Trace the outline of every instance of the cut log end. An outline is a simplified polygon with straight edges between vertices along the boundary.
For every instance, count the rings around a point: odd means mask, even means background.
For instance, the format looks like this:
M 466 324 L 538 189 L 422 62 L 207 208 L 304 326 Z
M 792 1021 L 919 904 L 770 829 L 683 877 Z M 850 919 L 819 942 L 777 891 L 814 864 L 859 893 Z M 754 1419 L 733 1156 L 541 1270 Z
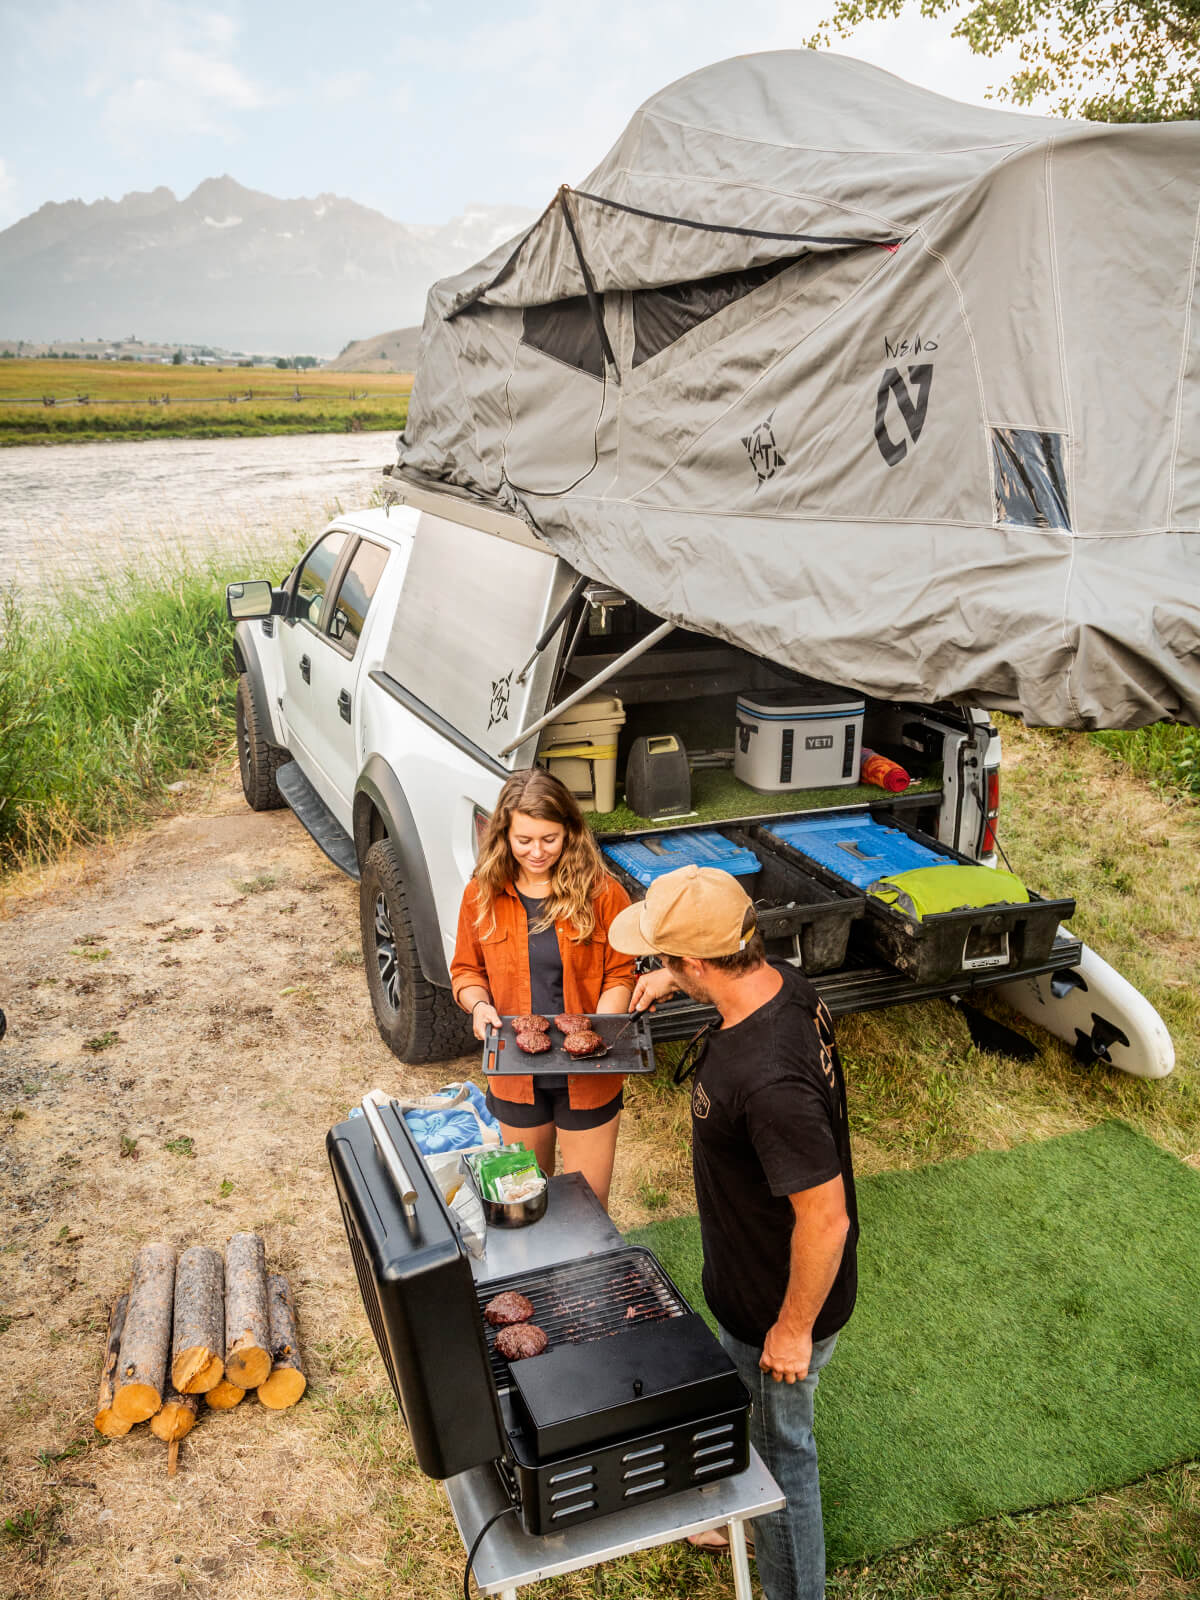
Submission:
M 131 1429 L 133 1424 L 118 1416 L 111 1406 L 97 1413 L 94 1419 L 94 1425 L 96 1430 L 105 1437 L 114 1438 L 124 1437 Z
M 205 1392 L 203 1397 L 209 1406 L 216 1409 L 229 1409 L 237 1405 L 245 1396 L 245 1389 L 233 1383 L 227 1378 L 223 1378 L 213 1388 Z
M 235 1344 L 228 1350 L 225 1366 L 225 1378 L 244 1389 L 257 1388 L 270 1377 L 272 1363 L 270 1351 L 256 1343 L 239 1346 Z
M 178 1351 L 172 1363 L 171 1378 L 176 1389 L 182 1394 L 205 1394 L 219 1383 L 224 1373 L 224 1363 L 221 1357 L 208 1348 L 201 1346 Z
M 302 1372 L 290 1366 L 277 1364 L 267 1380 L 258 1386 L 257 1392 L 260 1402 L 269 1409 L 282 1410 L 294 1405 L 306 1390 L 306 1378 Z
M 131 1426 L 154 1416 L 161 1407 L 162 1401 L 159 1389 L 148 1383 L 131 1382 L 120 1385 L 115 1394 L 112 1409 L 118 1418 Z
M 183 1395 L 171 1390 L 161 1409 L 150 1420 L 151 1431 L 159 1438 L 167 1442 L 178 1441 L 187 1435 L 195 1424 L 199 1405 L 198 1397 L 191 1395 Z

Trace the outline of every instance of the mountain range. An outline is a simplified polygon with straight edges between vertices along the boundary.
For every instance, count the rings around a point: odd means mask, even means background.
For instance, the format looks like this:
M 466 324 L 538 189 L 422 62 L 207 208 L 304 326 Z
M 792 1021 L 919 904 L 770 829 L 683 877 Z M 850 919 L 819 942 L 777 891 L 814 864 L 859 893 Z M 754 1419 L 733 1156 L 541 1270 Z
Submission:
M 475 206 L 443 225 L 405 225 L 342 196 L 282 199 L 246 188 L 227 176 L 204 181 L 182 201 L 164 187 L 114 200 L 52 202 L 0 232 L 0 309 L 4 335 L 29 340 L 124 337 L 211 344 L 249 352 L 334 355 L 353 340 L 422 320 L 428 285 L 474 263 L 533 220 L 535 212 L 512 206 Z

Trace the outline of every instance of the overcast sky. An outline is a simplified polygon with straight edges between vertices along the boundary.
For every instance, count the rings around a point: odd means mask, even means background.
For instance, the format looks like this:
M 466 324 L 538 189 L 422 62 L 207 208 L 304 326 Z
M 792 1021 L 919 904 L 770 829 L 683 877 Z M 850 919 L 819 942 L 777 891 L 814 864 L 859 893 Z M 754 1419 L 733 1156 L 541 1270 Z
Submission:
M 405 222 L 444 222 L 473 203 L 543 206 L 560 182 L 577 182 L 604 154 L 638 105 L 661 86 L 701 66 L 738 53 L 797 47 L 829 8 L 819 0 L 458 0 L 349 0 L 318 6 L 304 0 L 215 0 L 0 0 L 0 229 L 51 200 L 112 198 L 166 184 L 181 198 L 205 178 L 227 173 L 246 186 L 287 198 L 333 191 Z M 949 37 L 950 25 L 915 16 L 864 29 L 841 49 L 938 92 L 977 104 L 1005 74 L 1002 62 L 980 59 Z

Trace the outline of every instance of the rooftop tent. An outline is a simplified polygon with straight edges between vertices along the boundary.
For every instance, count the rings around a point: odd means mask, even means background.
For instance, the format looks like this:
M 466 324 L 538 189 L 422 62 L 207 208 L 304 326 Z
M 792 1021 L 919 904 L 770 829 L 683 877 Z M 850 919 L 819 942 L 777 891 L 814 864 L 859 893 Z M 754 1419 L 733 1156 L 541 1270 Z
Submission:
M 522 513 L 577 569 L 617 586 L 653 612 L 814 676 L 878 696 L 972 701 L 1051 726 L 1134 727 L 1168 717 L 1200 724 L 1200 124 L 1096 125 L 962 106 L 847 58 L 798 50 L 735 58 L 681 79 L 644 104 L 606 159 L 575 189 L 563 189 L 526 233 L 430 293 L 409 419 L 398 450 L 401 473 L 460 486 Z

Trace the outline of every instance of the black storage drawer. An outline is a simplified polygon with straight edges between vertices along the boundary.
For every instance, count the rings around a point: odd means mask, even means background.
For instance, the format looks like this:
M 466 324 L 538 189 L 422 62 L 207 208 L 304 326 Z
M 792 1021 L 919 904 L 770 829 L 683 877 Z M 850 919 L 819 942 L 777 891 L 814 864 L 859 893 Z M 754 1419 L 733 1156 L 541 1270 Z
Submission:
M 869 895 L 864 896 L 865 917 L 860 926 L 862 937 L 876 954 L 920 983 L 945 982 L 960 974 L 972 976 L 985 972 L 1013 972 L 1044 963 L 1052 952 L 1059 923 L 1067 921 L 1076 912 L 1074 899 L 1046 899 L 1030 891 L 1029 903 L 1004 904 L 933 914 L 916 921 L 897 907 L 889 906 Z M 756 850 L 772 849 L 831 887 L 846 882 L 788 842 L 767 834 L 771 824 L 755 824 L 748 829 L 749 841 Z M 904 833 L 944 857 L 948 863 L 979 864 L 891 814 L 879 812 L 876 819 Z
M 837 969 L 845 960 L 851 924 L 864 915 L 864 896 L 847 884 L 818 879 L 798 858 L 792 859 L 755 831 L 723 824 L 708 830 L 752 851 L 759 858 L 760 871 L 737 879 L 754 903 L 759 927 L 772 957 L 800 956 L 803 971 L 810 975 Z M 618 864 L 606 856 L 604 865 L 635 901 L 643 899 L 647 890 Z

